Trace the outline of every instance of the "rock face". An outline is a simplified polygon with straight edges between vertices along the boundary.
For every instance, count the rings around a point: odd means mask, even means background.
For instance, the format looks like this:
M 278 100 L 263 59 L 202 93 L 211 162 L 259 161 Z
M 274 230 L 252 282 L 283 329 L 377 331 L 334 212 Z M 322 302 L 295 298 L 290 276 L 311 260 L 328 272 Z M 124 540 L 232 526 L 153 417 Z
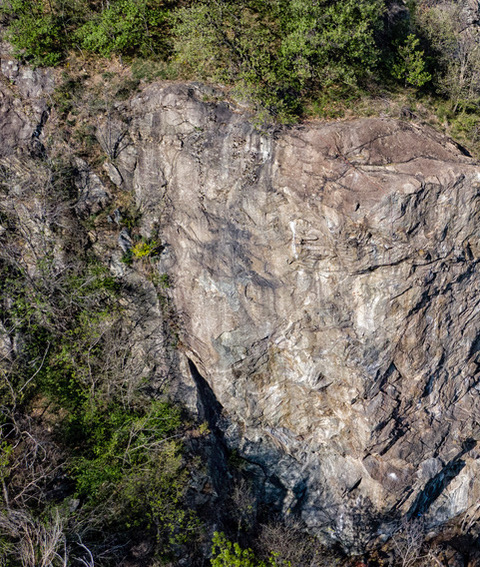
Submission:
M 369 514 L 426 516 L 434 526 L 471 509 L 480 497 L 480 460 L 476 445 L 480 437 L 479 372 L 480 358 L 480 167 L 452 142 L 427 128 L 389 119 L 371 119 L 306 125 L 262 134 L 225 102 L 205 102 L 212 95 L 198 86 L 150 86 L 131 102 L 130 147 L 115 163 L 123 178 L 132 183 L 143 213 L 145 233 L 159 227 L 165 246 L 161 266 L 174 281 L 173 296 L 182 324 L 182 350 L 210 386 L 223 409 L 222 423 L 226 439 L 251 463 L 259 464 L 266 478 L 265 498 L 276 499 L 285 512 L 295 508 L 313 531 L 328 533 L 351 549 L 359 545 Z
M 54 86 L 53 74 L 48 70 L 37 69 L 33 70 L 20 65 L 9 53 L 9 47 L 0 40 L 0 158 L 10 155 L 23 146 L 33 147 L 38 145 L 38 141 L 48 116 L 48 106 L 46 97 L 52 94 Z M 0 35 L 3 30 L 0 25 Z
M 98 121 L 99 142 L 110 140 L 104 170 L 113 182 L 109 190 L 85 162 L 77 163 L 80 215 L 95 213 L 108 203 L 115 188 L 134 191 L 142 216 L 142 234 L 161 239 L 163 247 L 158 269 L 169 275 L 180 342 L 179 351 L 166 362 L 161 335 L 164 323 L 150 284 L 141 273 L 128 273 L 117 250 L 111 261 L 112 271 L 130 281 L 130 294 L 136 289 L 148 324 L 133 337 L 146 364 L 166 376 L 183 374 L 183 384 L 174 388 L 193 408 L 197 403 L 201 414 L 245 460 L 256 482 L 260 497 L 283 510 L 298 512 L 312 531 L 340 541 L 348 550 L 359 550 L 374 533 L 389 533 L 389 522 L 399 515 L 425 516 L 432 527 L 464 514 L 474 514 L 480 495 L 480 406 L 479 401 L 480 355 L 480 167 L 455 144 L 430 129 L 386 118 L 311 124 L 259 133 L 240 110 L 221 100 L 221 93 L 198 85 L 153 85 L 122 106 L 119 116 Z M 19 150 L 38 152 L 49 110 L 46 99 L 53 85 L 48 73 L 26 74 L 8 57 L 1 60 L 1 69 L 12 84 L 0 83 L 0 161 L 24 176 L 27 168 Z

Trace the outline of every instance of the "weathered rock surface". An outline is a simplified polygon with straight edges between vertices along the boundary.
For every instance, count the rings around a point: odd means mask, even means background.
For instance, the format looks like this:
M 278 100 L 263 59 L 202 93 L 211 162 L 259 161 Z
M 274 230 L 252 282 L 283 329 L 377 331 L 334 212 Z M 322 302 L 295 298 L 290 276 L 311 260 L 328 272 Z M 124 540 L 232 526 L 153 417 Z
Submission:
M 285 510 L 298 509 L 312 530 L 326 530 L 353 548 L 359 543 L 358 518 L 368 513 L 426 515 L 433 525 L 468 511 L 480 496 L 479 423 L 480 285 L 480 168 L 452 142 L 428 128 L 389 119 L 368 119 L 330 123 L 317 123 L 261 134 L 225 102 L 206 102 L 201 86 L 150 86 L 131 102 L 130 148 L 116 163 L 123 179 L 131 179 L 143 212 L 145 233 L 159 226 L 165 246 L 161 269 L 173 276 L 175 306 L 182 319 L 183 354 L 192 360 L 223 406 L 225 435 L 249 461 L 260 465 L 268 478 L 267 487 L 282 486 L 275 494 Z
M 47 97 L 53 93 L 54 85 L 54 78 L 50 69 L 33 69 L 23 66 L 10 55 L 8 44 L 2 43 L 0 38 L 0 158 L 10 155 L 24 146 L 36 146 L 42 134 L 43 127 L 48 117 L 48 106 Z M 0 37 L 2 31 L 0 25 Z
M 463 514 L 473 514 L 480 495 L 479 425 L 480 329 L 479 262 L 480 252 L 480 167 L 450 141 L 428 128 L 384 118 L 304 125 L 259 134 L 246 117 L 213 90 L 197 85 L 153 85 L 146 88 L 132 100 L 123 118 L 98 128 L 99 138 L 111 161 L 104 166 L 114 185 L 135 191 L 145 236 L 160 234 L 163 248 L 158 270 L 169 273 L 181 342 L 179 358 L 165 346 L 165 320 L 152 287 L 141 274 L 127 274 L 118 248 L 110 261 L 113 271 L 127 280 L 136 361 L 146 360 L 141 373 L 157 383 L 183 372 L 183 384 L 174 387 L 192 407 L 198 402 L 203 417 L 223 430 L 224 438 L 247 460 L 252 471 L 264 484 L 262 497 L 285 510 L 297 510 L 310 528 L 357 550 L 372 534 L 371 522 L 378 515 L 385 520 L 379 530 L 388 532 L 388 521 L 398 514 L 425 515 L 432 526 Z M 50 236 L 41 202 L 23 200 L 22 183 L 29 184 L 28 161 L 20 153 L 33 151 L 49 113 L 45 97 L 51 88 L 49 76 L 25 75 L 1 60 L 1 69 L 15 84 L 0 83 L 0 162 L 20 177 L 14 198 L 25 209 L 24 224 L 32 242 Z M 78 180 L 80 214 L 96 213 L 108 204 L 113 190 L 83 164 Z M 10 338 L 0 328 L 2 357 Z

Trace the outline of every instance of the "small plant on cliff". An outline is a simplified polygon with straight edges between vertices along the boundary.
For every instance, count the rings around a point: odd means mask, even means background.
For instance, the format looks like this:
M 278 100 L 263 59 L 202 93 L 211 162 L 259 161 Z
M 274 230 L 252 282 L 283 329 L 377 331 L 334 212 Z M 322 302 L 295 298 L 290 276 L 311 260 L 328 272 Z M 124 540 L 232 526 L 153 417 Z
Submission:
M 132 254 L 135 259 L 143 259 L 151 256 L 158 250 L 159 246 L 158 242 L 152 239 L 145 240 L 143 239 L 132 247 Z
M 244 549 L 237 543 L 231 542 L 223 533 L 215 532 L 212 542 L 212 552 L 211 567 L 292 567 L 289 561 L 278 560 L 276 555 L 273 551 L 266 562 L 258 559 L 252 550 L 248 548 Z

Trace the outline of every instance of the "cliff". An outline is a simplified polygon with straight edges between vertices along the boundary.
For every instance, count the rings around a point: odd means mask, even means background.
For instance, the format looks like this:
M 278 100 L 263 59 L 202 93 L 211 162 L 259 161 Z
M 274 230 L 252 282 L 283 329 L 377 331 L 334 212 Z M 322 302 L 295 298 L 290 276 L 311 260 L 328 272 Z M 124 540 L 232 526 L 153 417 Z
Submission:
M 475 509 L 480 494 L 478 449 L 480 408 L 478 395 L 480 332 L 478 288 L 480 168 L 452 142 L 428 128 L 387 118 L 311 124 L 259 134 L 243 115 L 223 102 L 205 102 L 202 87 L 151 85 L 130 102 L 129 151 L 115 161 L 124 179 L 130 179 L 143 215 L 144 231 L 158 225 L 164 246 L 159 268 L 172 277 L 174 302 L 181 319 L 181 356 L 191 360 L 213 391 L 223 410 L 219 420 L 227 441 L 264 474 L 266 498 L 274 498 L 284 511 L 297 510 L 312 530 L 333 532 L 343 543 L 358 538 L 358 514 L 388 516 L 393 512 L 424 517 L 434 526 Z
M 107 228 L 95 223 L 86 236 L 117 277 L 130 283 L 128 302 L 139 367 L 156 386 L 168 383 L 171 391 L 210 424 L 216 435 L 242 458 L 255 483 L 258 498 L 287 514 L 297 512 L 310 530 L 355 552 L 373 537 L 389 533 L 392 519 L 424 517 L 432 529 L 453 519 L 475 522 L 480 494 L 480 407 L 479 403 L 480 351 L 480 167 L 456 144 L 430 128 L 407 121 L 377 118 L 311 123 L 259 132 L 244 111 L 223 99 L 223 93 L 198 84 L 152 84 L 96 120 L 96 135 L 108 159 L 96 172 L 84 161 L 74 161 L 78 183 L 75 213 L 81 219 L 107 210 L 117 191 L 133 195 L 141 213 L 140 234 L 162 243 L 154 265 L 157 275 L 168 274 L 171 308 L 166 314 L 143 271 L 119 261 L 132 246 L 129 232 L 111 221 Z M 22 71 L 8 55 L 2 59 L 0 128 L 2 167 L 25 181 L 31 156 L 49 155 L 48 139 L 59 125 L 50 102 L 54 81 L 47 71 Z M 167 344 L 168 317 L 175 320 L 176 345 Z M 31 243 L 45 233 L 32 227 Z M 38 217 L 29 209 L 28 226 Z

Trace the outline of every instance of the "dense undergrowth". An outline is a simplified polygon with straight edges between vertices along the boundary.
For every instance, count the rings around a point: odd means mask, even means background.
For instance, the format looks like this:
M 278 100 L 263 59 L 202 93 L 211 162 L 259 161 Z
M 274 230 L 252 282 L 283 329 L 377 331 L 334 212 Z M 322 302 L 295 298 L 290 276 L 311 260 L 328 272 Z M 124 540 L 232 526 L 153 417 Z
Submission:
M 183 440 L 194 428 L 180 407 L 171 403 L 163 394 L 147 392 L 146 377 L 135 375 L 125 316 L 119 302 L 122 285 L 97 258 L 88 244 L 81 222 L 75 214 L 75 189 L 72 169 L 60 160 L 38 160 L 29 164 L 36 177 L 19 176 L 3 168 L 1 180 L 0 322 L 0 475 L 2 490 L 0 513 L 0 564 L 8 567 L 77 564 L 116 565 L 138 541 L 149 543 L 148 557 L 166 560 L 187 543 L 192 545 L 199 533 L 199 520 L 184 504 L 193 457 L 185 457 Z M 14 199 L 11 195 L 12 186 L 17 189 Z
M 229 87 L 231 95 L 250 102 L 260 121 L 292 122 L 309 116 L 338 117 L 355 114 L 360 105 L 373 114 L 381 112 L 379 101 L 389 100 L 391 105 L 426 109 L 429 121 L 448 132 L 476 154 L 479 150 L 480 51 L 477 26 L 468 21 L 464 4 L 451 0 L 413 0 L 403 3 L 392 0 L 324 0 L 317 2 L 306 0 L 275 0 L 268 2 L 256 0 L 118 0 L 107 2 L 91 0 L 6 0 L 0 9 L 8 38 L 19 55 L 34 65 L 66 65 L 72 52 L 85 59 L 118 56 L 135 68 L 136 76 L 142 78 L 189 78 L 218 82 Z

